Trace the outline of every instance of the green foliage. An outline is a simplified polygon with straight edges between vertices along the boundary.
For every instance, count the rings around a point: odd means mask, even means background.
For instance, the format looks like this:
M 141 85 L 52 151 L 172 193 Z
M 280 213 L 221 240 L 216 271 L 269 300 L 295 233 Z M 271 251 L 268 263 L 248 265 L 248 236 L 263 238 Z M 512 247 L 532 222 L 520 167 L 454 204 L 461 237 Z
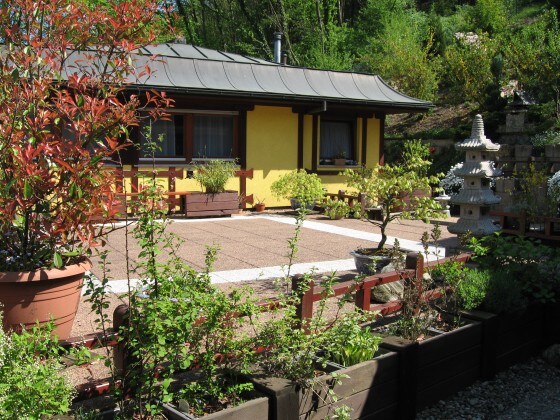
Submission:
M 430 165 L 430 161 L 425 159 L 425 146 L 417 142 L 409 142 L 407 148 L 408 160 L 398 164 L 389 164 L 371 169 L 365 167 L 358 170 L 348 169 L 342 174 L 346 177 L 348 187 L 353 188 L 360 192 L 366 194 L 368 200 L 381 206 L 383 214 L 381 221 L 366 219 L 380 229 L 382 238 L 378 245 L 378 249 L 382 249 L 387 239 L 386 228 L 390 222 L 400 217 L 424 220 L 431 216 L 442 215 L 440 206 L 432 197 L 420 197 L 413 195 L 414 191 L 420 190 L 424 191 L 431 190 L 433 185 L 437 185 L 443 174 L 431 175 L 425 175 Z M 392 209 L 405 205 L 404 198 L 410 201 L 409 207 L 415 211 L 406 210 L 401 213 L 392 213 Z
M 518 175 L 519 193 L 514 195 L 514 201 L 511 207 L 511 211 L 522 213 L 525 212 L 529 215 L 556 215 L 557 205 L 546 196 L 548 175 L 545 170 L 537 170 L 532 162 L 527 168 L 522 170 Z
M 553 129 L 551 129 L 535 135 L 530 139 L 530 140 L 534 147 L 543 147 L 546 145 L 560 145 L 560 131 Z
M 0 395 L 0 418 L 11 419 L 35 419 L 58 414 L 66 414 L 69 410 L 74 393 L 73 388 L 61 375 L 62 366 L 59 354 L 59 348 L 57 338 L 50 336 L 55 326 L 51 323 L 41 327 L 37 325 L 28 330 L 24 330 L 21 334 L 7 333 L 0 329 Z M 0 311 L 0 324 L 2 316 Z
M 193 168 L 195 172 L 193 177 L 199 183 L 206 193 L 211 193 L 211 194 L 224 192 L 227 181 L 235 176 L 235 173 L 238 167 L 234 161 L 229 161 L 217 159 L 215 160 L 210 160 L 202 164 L 196 164 Z
M 512 295 L 510 301 L 514 302 L 524 300 L 545 302 L 554 301 L 558 298 L 560 291 L 560 277 L 558 269 L 560 262 L 560 256 L 557 249 L 543 245 L 539 241 L 513 236 L 504 236 L 496 234 L 478 239 L 472 238 L 470 245 L 475 254 L 474 258 L 482 268 L 491 270 L 492 278 L 489 287 L 489 293 L 493 286 L 498 290 L 506 289 L 509 283 Z M 498 291 L 488 299 L 498 299 Z M 493 279 L 498 276 L 497 280 Z
M 457 286 L 462 280 L 464 276 L 464 269 L 463 264 L 456 261 L 450 260 L 439 264 L 430 271 L 431 276 L 434 281 L 444 283 L 442 284 L 453 286 Z
M 492 60 L 496 53 L 497 47 L 496 42 L 492 39 L 484 35 L 476 35 L 470 36 L 465 34 L 463 38 L 457 40 L 454 44 L 447 48 L 443 56 L 444 62 L 444 85 L 449 88 L 449 92 L 448 96 L 451 101 L 458 103 L 469 101 L 474 103 L 483 104 L 485 100 L 485 92 L 488 86 L 492 84 L 494 80 L 492 69 Z
M 503 31 L 506 27 L 509 19 L 507 5 L 505 0 L 477 0 L 474 6 L 469 11 L 469 16 L 472 21 L 473 29 L 482 31 L 491 34 L 497 34 Z
M 328 330 L 327 334 L 328 346 L 326 347 L 325 358 L 346 367 L 373 359 L 379 349 L 379 345 L 383 337 L 374 335 L 370 328 L 360 326 L 355 318 L 351 316 L 346 316 L 332 328 Z
M 324 192 L 321 180 L 317 174 L 309 173 L 302 169 L 298 171 L 293 171 L 282 176 L 271 184 L 271 191 L 276 197 L 288 199 L 294 199 L 305 207 L 314 203 L 322 199 Z
M 459 283 L 456 291 L 461 307 L 468 310 L 480 308 L 486 297 L 488 288 L 492 277 L 492 273 L 486 270 L 466 269 L 462 273 L 462 281 Z
M 484 309 L 496 313 L 512 313 L 521 312 L 527 307 L 527 298 L 523 295 L 523 291 L 519 282 L 507 271 L 496 271 L 491 271 L 490 280 L 487 286 L 486 295 L 483 304 Z
M 325 209 L 325 215 L 329 217 L 331 220 L 335 220 L 344 218 L 348 216 L 350 212 L 350 206 L 343 200 L 334 200 L 332 199 L 327 201 L 324 207 Z

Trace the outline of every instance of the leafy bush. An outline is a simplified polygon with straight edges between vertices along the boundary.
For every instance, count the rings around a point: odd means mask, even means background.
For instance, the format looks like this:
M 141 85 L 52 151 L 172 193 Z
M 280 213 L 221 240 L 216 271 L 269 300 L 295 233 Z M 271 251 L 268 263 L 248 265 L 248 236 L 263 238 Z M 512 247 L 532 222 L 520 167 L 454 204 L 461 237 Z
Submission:
M 343 200 L 328 200 L 325 206 L 325 215 L 329 217 L 330 219 L 334 220 L 344 218 L 348 216 L 350 212 L 350 208 L 348 204 Z
M 50 335 L 55 326 L 51 323 L 40 328 L 36 325 L 29 330 L 24 330 L 21 334 L 5 333 L 0 327 L 0 383 L 0 418 L 7 419 L 25 419 L 30 418 L 37 419 L 47 416 L 68 413 L 73 396 L 73 388 L 60 374 L 62 367 L 57 340 Z M 0 325 L 2 321 L 2 315 L 0 311 Z
M 440 264 L 439 264 L 430 271 L 431 276 L 434 281 L 440 281 L 446 285 L 451 285 L 455 286 L 459 284 L 463 278 L 464 268 L 463 264 L 456 261 L 450 260 Z
M 305 206 L 311 205 L 315 202 L 319 200 L 324 196 L 324 192 L 321 180 L 317 174 L 308 173 L 302 169 L 298 171 L 293 171 L 282 176 L 271 184 L 271 189 L 272 193 L 279 198 L 294 199 L 301 204 Z
M 349 366 L 373 359 L 379 348 L 382 338 L 373 334 L 369 327 L 362 328 L 353 317 L 349 316 L 343 319 L 327 332 L 328 337 L 327 340 L 328 346 L 325 353 L 327 359 L 344 366 Z
M 460 307 L 468 310 L 472 310 L 480 307 L 485 299 L 491 276 L 490 272 L 486 270 L 465 269 L 462 273 L 462 280 L 458 285 L 456 292 L 458 296 Z
M 511 313 L 523 311 L 527 305 L 527 300 L 523 293 L 523 290 L 519 281 L 507 270 L 494 270 L 490 272 L 490 278 L 487 286 L 486 295 L 483 304 L 484 309 L 496 313 Z
M 560 131 L 555 130 L 551 129 L 544 132 L 534 135 L 530 140 L 532 144 L 536 147 L 542 147 L 546 145 L 556 145 L 560 144 Z
M 533 301 L 539 301 L 544 302 L 553 301 L 560 296 L 560 274 L 558 270 L 560 255 L 557 248 L 545 246 L 536 240 L 514 236 L 503 236 L 498 233 L 478 239 L 471 238 L 470 246 L 474 253 L 473 257 L 479 264 L 481 268 L 491 270 L 492 274 L 491 284 L 493 284 L 495 275 L 505 276 L 505 279 L 498 278 L 497 282 L 510 283 L 514 294 L 518 288 L 523 293 L 523 297 Z M 500 287 L 500 283 L 495 287 Z
M 560 171 L 557 171 L 552 177 L 548 179 L 547 183 L 548 191 L 547 189 L 548 196 L 554 203 L 559 204 L 560 204 Z
M 198 164 L 194 165 L 195 174 L 194 175 L 194 179 L 199 182 L 204 191 L 212 194 L 224 192 L 227 181 L 234 176 L 237 169 L 237 164 L 233 161 L 229 161 L 217 159 L 218 160 L 210 160 L 202 164 Z

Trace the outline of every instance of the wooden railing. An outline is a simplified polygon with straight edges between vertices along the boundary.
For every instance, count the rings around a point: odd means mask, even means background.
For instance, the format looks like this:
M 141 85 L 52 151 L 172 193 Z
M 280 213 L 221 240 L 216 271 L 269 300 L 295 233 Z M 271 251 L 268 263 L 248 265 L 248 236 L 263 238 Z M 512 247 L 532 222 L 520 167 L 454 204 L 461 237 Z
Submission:
M 313 304 L 324 298 L 333 298 L 347 294 L 354 294 L 354 304 L 359 308 L 365 311 L 374 311 L 382 315 L 386 315 L 400 311 L 403 302 L 397 300 L 386 303 L 371 304 L 372 288 L 401 280 L 411 281 L 413 287 L 420 291 L 424 290 L 422 282 L 426 271 L 446 261 L 452 260 L 464 263 L 469 260 L 471 254 L 462 254 L 433 261 L 426 264 L 422 254 L 413 252 L 407 255 L 404 269 L 399 271 L 377 274 L 365 277 L 362 281 L 348 280 L 335 284 L 332 295 L 325 296 L 325 289 L 311 281 L 300 296 L 299 303 L 296 310 L 297 315 L 304 327 L 313 316 Z M 94 333 L 61 341 L 60 345 L 64 348 L 83 346 L 93 349 L 105 346 L 115 347 L 113 352 L 116 365 L 124 368 L 126 363 L 124 353 L 125 343 L 119 337 L 117 332 L 126 318 L 128 309 L 126 305 L 121 305 L 115 309 L 113 316 L 113 328 L 108 331 L 106 335 L 101 332 Z M 76 400 L 86 399 L 109 392 L 110 386 L 109 379 L 88 383 L 77 388 L 78 394 Z M 281 304 L 280 300 L 270 299 L 258 303 L 264 312 L 279 308 Z M 292 276 L 292 293 L 299 293 L 303 279 L 301 275 Z M 422 293 L 422 301 L 440 298 L 442 294 L 436 290 L 429 290 Z M 241 316 L 238 314 L 230 314 L 234 316 Z M 199 322 L 203 322 L 202 318 Z
M 560 241 L 560 218 L 556 217 L 536 216 L 530 216 L 525 213 L 491 212 L 489 215 L 499 217 L 503 233 L 527 237 L 532 237 L 544 240 L 553 241 Z
M 138 179 L 142 176 L 148 177 L 152 175 L 151 169 L 139 170 L 138 167 L 133 166 L 130 170 L 125 170 L 121 167 L 110 169 L 115 171 L 117 197 L 123 200 L 120 212 L 122 215 L 128 209 L 133 209 L 133 204 L 142 189 L 142 186 Z M 187 169 L 170 166 L 165 170 L 158 170 L 156 178 L 167 178 L 168 189 L 162 194 L 166 197 L 169 212 L 172 213 L 178 208 L 178 213 L 185 214 L 185 201 L 184 197 L 190 193 L 190 191 L 180 191 L 176 189 L 176 179 L 185 179 L 184 174 Z M 247 178 L 252 179 L 253 175 L 253 168 L 249 169 L 240 169 L 235 172 L 235 176 L 239 178 L 241 198 L 242 203 L 253 203 L 254 199 L 252 194 L 248 195 L 245 194 Z M 125 178 L 130 178 L 130 191 L 124 191 L 123 187 Z M 124 201 L 127 201 L 127 206 L 124 205 Z

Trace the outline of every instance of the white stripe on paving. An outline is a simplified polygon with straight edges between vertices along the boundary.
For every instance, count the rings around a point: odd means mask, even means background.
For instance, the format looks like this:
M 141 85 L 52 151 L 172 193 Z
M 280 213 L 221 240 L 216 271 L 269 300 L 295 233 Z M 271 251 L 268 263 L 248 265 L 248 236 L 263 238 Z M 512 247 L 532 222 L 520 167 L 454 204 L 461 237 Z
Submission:
M 263 280 L 273 278 L 280 278 L 286 275 L 287 266 L 272 266 L 268 267 L 231 270 L 212 272 L 210 276 L 213 284 Z M 354 270 L 355 266 L 353 259 L 336 260 L 293 264 L 289 274 L 301 274 L 312 271 L 316 273 L 325 273 Z M 378 243 L 381 239 L 381 235 L 348 228 L 341 227 L 313 221 L 305 220 L 303 224 L 304 228 Z M 199 219 L 172 219 L 173 223 L 221 222 L 231 220 L 243 220 L 262 219 L 292 225 L 296 223 L 294 217 L 281 215 L 252 215 L 244 216 L 240 215 L 231 218 Z M 414 251 L 423 253 L 424 249 L 420 242 L 403 239 L 398 239 L 402 250 Z M 127 291 L 127 280 L 113 280 L 108 282 L 111 291 L 115 293 L 123 293 Z M 436 259 L 436 248 L 431 245 L 428 249 L 428 261 Z M 389 236 L 386 244 L 393 245 L 396 238 Z M 445 248 L 439 248 L 440 257 L 445 256 Z M 131 279 L 131 283 L 135 288 L 139 279 Z

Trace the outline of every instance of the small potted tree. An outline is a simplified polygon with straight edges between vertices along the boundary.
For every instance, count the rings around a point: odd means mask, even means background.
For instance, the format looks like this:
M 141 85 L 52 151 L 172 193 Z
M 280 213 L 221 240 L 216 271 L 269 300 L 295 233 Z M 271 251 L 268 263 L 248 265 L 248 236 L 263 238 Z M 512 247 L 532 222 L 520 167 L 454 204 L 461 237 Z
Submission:
M 318 175 L 309 173 L 302 169 L 300 170 L 291 172 L 282 176 L 271 184 L 271 190 L 274 195 L 280 198 L 289 199 L 293 209 L 304 207 L 310 210 L 314 208 L 316 202 L 322 199 L 324 192 L 322 184 Z
M 194 165 L 195 174 L 194 179 L 199 182 L 204 192 L 189 194 L 186 197 L 185 213 L 187 217 L 196 217 L 230 215 L 239 212 L 239 196 L 237 191 L 226 191 L 225 187 L 228 180 L 234 177 L 238 167 L 235 161 L 217 159 L 213 159 L 203 163 Z
M 368 274 L 372 274 L 368 267 L 376 266 L 373 272 L 378 271 L 390 262 L 390 251 L 385 249 L 387 238 L 386 230 L 389 223 L 400 218 L 408 218 L 424 220 L 432 216 L 444 216 L 440 204 L 430 196 L 414 194 L 415 192 L 431 190 L 433 184 L 437 186 L 442 175 L 427 175 L 427 168 L 431 164 L 429 160 L 425 159 L 422 153 L 411 153 L 403 163 L 391 164 L 376 167 L 371 169 L 363 167 L 358 170 L 348 169 L 344 172 L 349 187 L 354 188 L 365 195 L 368 202 L 376 205 L 381 212 L 380 220 L 374 219 L 372 212 L 363 211 L 363 218 L 381 230 L 381 239 L 376 248 L 364 248 L 356 250 L 351 253 L 355 259 L 358 269 Z M 394 212 L 395 208 L 402 208 L 403 212 Z
M 54 318 L 55 328 L 53 332 L 61 338 L 68 338 L 78 305 L 84 272 L 91 267 L 87 257 L 106 230 L 103 222 L 114 218 L 116 211 L 114 190 L 115 180 L 111 171 L 105 171 L 106 163 L 130 143 L 127 126 L 138 125 L 139 95 L 124 96 L 125 86 L 138 76 L 130 51 L 153 41 L 149 30 L 138 32 L 137 27 L 147 27 L 157 9 L 154 4 L 125 3 L 87 10 L 70 2 L 30 2 L 15 0 L 0 5 L 0 36 L 3 45 L 0 73 L 0 237 L 0 302 L 4 307 L 4 329 L 17 328 Z M 144 102 L 155 119 L 161 114 L 163 100 L 152 93 Z M 87 15 L 87 29 L 82 25 Z M 121 17 L 114 21 L 113 14 Z

